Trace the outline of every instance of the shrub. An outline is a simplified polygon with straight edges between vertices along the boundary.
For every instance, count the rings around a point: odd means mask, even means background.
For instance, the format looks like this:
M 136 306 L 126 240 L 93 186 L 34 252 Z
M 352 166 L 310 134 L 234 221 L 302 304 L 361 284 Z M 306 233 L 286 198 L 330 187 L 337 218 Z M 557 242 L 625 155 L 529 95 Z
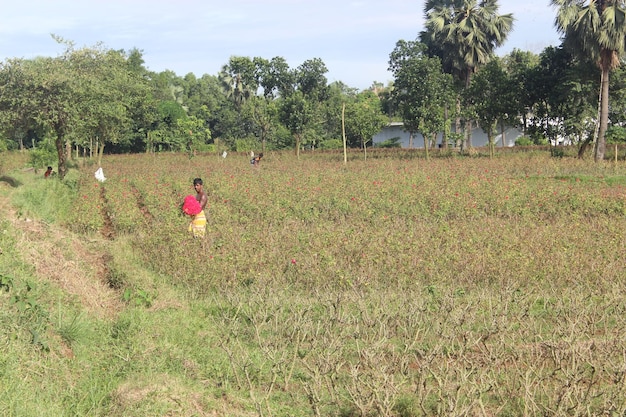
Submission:
M 237 139 L 235 142 L 235 147 L 237 152 L 248 152 L 257 150 L 259 143 L 257 139 L 253 137 L 247 137 L 249 138 Z
M 31 166 L 37 170 L 44 167 L 53 165 L 57 163 L 57 155 L 56 150 L 53 144 L 50 140 L 45 140 L 39 144 L 39 147 L 29 150 L 29 162 Z
M 530 138 L 526 136 L 524 136 L 517 138 L 515 141 L 515 145 L 518 146 L 530 146 L 534 145 L 534 143 L 531 138 Z
M 322 141 L 319 146 L 320 149 L 324 150 L 328 150 L 339 149 L 343 148 L 343 141 L 339 139 L 329 139 Z
M 399 137 L 394 137 L 379 143 L 375 145 L 375 147 L 382 148 L 401 148 L 400 139 Z

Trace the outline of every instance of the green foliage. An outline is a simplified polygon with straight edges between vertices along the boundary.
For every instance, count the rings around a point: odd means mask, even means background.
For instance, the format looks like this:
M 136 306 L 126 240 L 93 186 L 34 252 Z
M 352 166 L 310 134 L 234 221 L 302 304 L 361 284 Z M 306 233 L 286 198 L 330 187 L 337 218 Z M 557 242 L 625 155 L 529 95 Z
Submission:
M 369 91 L 357 95 L 354 101 L 346 102 L 345 111 L 345 129 L 347 141 L 349 145 L 365 148 L 372 139 L 387 123 L 387 118 L 382 112 L 380 100 L 373 92 Z
M 0 274 L 0 291 L 2 290 L 6 292 L 9 292 L 13 286 L 13 279 L 11 276 Z
M 429 138 L 438 132 L 442 132 L 450 122 L 446 117 L 446 109 L 453 108 L 453 102 L 454 96 L 451 76 L 444 73 L 439 58 L 428 57 L 425 53 L 425 45 L 415 42 L 398 41 L 391 55 L 390 62 L 390 69 L 395 76 L 394 89 L 392 93 L 392 98 L 401 115 L 406 129 L 413 133 L 421 133 L 424 138 Z M 424 143 L 428 158 L 428 149 L 434 144 Z
M 259 143 L 257 139 L 253 137 L 248 137 L 250 138 L 238 139 L 235 142 L 235 152 L 245 152 L 249 153 L 251 151 L 258 151 L 259 147 Z
M 395 137 L 376 144 L 376 147 L 383 148 L 401 148 L 400 139 L 399 137 Z
M 41 142 L 38 147 L 29 151 L 29 155 L 30 165 L 36 170 L 44 168 L 48 166 L 52 166 L 58 163 L 56 149 L 53 142 L 49 140 L 44 140 L 46 141 Z
M 476 69 L 487 63 L 492 56 L 495 49 L 502 45 L 513 28 L 514 18 L 512 14 L 498 14 L 498 1 L 485 1 L 470 0 L 463 2 L 448 2 L 428 1 L 425 6 L 426 22 L 426 30 L 424 34 L 435 45 L 431 48 L 442 61 L 448 73 L 454 73 L 463 81 L 465 87 L 469 85 L 471 73 Z
M 626 128 L 619 126 L 612 126 L 607 129 L 606 136 L 607 143 L 614 143 L 612 144 L 621 143 L 626 143 Z
M 81 314 L 75 314 L 71 319 L 67 321 L 60 316 L 57 325 L 57 332 L 64 342 L 71 346 L 72 345 L 78 342 L 87 341 L 89 333 L 84 319 Z M 60 308 L 58 312 L 62 312 Z
M 626 21 L 622 17 L 626 12 L 626 8 L 623 2 L 609 0 L 598 5 L 593 2 L 577 2 L 569 0 L 553 0 L 552 4 L 558 7 L 555 23 L 558 32 L 564 35 L 564 45 L 583 61 L 595 63 L 600 69 L 601 88 L 599 110 L 599 124 L 594 157 L 596 161 L 602 161 L 604 156 L 609 114 L 609 88 L 610 72 L 620 64 L 615 58 L 605 58 L 609 56 L 622 56 L 626 50 L 626 45 L 624 41 L 624 34 L 626 30 Z
M 152 306 L 153 300 L 153 295 L 146 291 L 145 290 L 137 289 L 126 288 L 123 293 L 123 300 L 127 303 L 132 304 L 136 306 L 142 306 L 148 308 Z
M 535 144 L 532 139 L 526 136 L 521 136 L 515 140 L 515 145 L 518 146 L 531 146 Z
M 551 147 L 550 150 L 550 155 L 555 158 L 561 158 L 565 156 L 565 152 L 564 149 L 556 147 Z
M 322 141 L 321 141 L 319 145 L 319 148 L 323 150 L 330 150 L 343 149 L 343 141 L 340 139 L 327 139 Z
M 40 218 L 48 222 L 61 222 L 71 215 L 71 211 L 75 209 L 73 205 L 76 189 L 76 176 L 81 175 L 76 171 L 72 170 L 62 182 L 54 178 L 44 179 L 43 175 L 30 182 L 28 187 L 18 187 L 13 201 L 22 213 L 27 214 L 37 213 Z

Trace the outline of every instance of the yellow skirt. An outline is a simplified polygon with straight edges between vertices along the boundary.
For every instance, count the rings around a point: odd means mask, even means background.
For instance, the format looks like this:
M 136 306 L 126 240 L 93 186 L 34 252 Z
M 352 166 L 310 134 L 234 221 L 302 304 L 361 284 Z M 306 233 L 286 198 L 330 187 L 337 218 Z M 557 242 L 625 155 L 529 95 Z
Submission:
M 193 233 L 193 236 L 197 238 L 201 238 L 205 236 L 206 232 L 206 228 L 207 220 L 204 211 L 199 212 L 193 219 L 189 225 L 189 231 Z

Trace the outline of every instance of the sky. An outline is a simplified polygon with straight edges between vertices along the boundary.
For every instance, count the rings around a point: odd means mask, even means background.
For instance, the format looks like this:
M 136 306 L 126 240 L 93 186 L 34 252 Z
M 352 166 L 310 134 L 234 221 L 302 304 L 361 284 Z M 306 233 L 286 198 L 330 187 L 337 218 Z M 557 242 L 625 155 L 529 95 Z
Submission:
M 74 43 L 76 48 L 100 45 L 110 49 L 130 51 L 133 47 L 143 52 L 144 66 L 155 73 L 170 69 L 180 77 L 193 72 L 198 78 L 205 74 L 216 75 L 232 56 L 261 57 L 269 60 L 274 57 L 283 57 L 292 69 L 313 58 L 320 58 L 326 65 L 328 82 L 340 81 L 350 87 L 365 90 L 375 82 L 386 84 L 393 79 L 388 70 L 389 56 L 398 40 L 415 41 L 424 27 L 424 0 L 124 0 L 0 0 L 0 61 L 10 58 L 56 57 L 67 48 L 53 39 L 52 34 Z M 540 54 L 545 47 L 560 45 L 559 37 L 554 28 L 555 11 L 548 0 L 499 0 L 499 14 L 512 13 L 515 20 L 513 29 L 504 45 L 496 50 L 497 55 L 505 55 L 515 48 Z

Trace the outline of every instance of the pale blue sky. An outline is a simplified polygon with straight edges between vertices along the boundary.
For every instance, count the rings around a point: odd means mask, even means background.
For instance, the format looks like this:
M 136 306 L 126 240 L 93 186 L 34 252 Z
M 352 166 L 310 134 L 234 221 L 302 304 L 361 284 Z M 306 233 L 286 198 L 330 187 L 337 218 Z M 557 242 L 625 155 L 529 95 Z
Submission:
M 205 74 L 216 75 L 232 55 L 271 59 L 276 56 L 284 57 L 292 69 L 308 59 L 321 58 L 328 68 L 328 82 L 341 81 L 351 87 L 366 89 L 375 81 L 386 83 L 392 79 L 387 70 L 389 55 L 398 40 L 415 40 L 424 23 L 423 0 L 176 0 L 3 0 L 0 15 L 0 60 L 16 57 L 57 56 L 66 48 L 56 43 L 50 35 L 54 34 L 74 42 L 77 47 L 92 46 L 100 42 L 107 48 L 129 50 L 135 47 L 143 51 L 146 67 L 153 71 L 171 70 L 181 76 L 191 72 L 198 76 Z M 560 43 L 553 24 L 555 13 L 548 0 L 500 0 L 500 13 L 513 13 L 516 20 L 514 29 L 505 45 L 496 52 L 502 56 L 515 48 L 539 53 L 546 47 Z

